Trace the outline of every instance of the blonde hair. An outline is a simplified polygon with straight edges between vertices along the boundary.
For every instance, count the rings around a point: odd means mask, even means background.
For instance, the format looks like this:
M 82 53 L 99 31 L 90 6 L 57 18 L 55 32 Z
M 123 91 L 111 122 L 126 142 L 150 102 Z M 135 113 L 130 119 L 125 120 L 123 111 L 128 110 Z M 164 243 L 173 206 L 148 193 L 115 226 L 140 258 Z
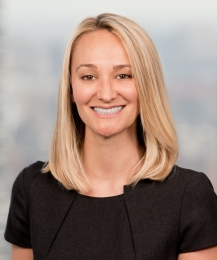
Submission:
M 66 189 L 73 189 L 81 191 L 86 191 L 88 187 L 88 180 L 83 167 L 81 156 L 84 140 L 85 126 L 78 114 L 76 106 L 71 100 L 71 88 L 70 83 L 71 63 L 74 49 L 79 39 L 83 34 L 92 32 L 98 30 L 107 30 L 116 35 L 121 41 L 129 57 L 131 64 L 135 82 L 137 88 L 140 106 L 140 114 L 137 121 L 137 134 L 139 142 L 144 146 L 145 154 L 141 162 L 141 166 L 139 171 L 132 176 L 131 183 L 135 185 L 139 180 L 147 178 L 154 180 L 162 180 L 166 178 L 170 172 L 177 159 L 178 153 L 178 148 L 176 132 L 173 122 L 167 98 L 163 76 L 159 58 L 153 42 L 144 30 L 134 22 L 124 17 L 118 15 L 105 13 L 95 17 L 88 18 L 82 21 L 75 32 L 67 47 L 64 60 L 59 92 L 57 119 L 52 140 L 49 161 L 43 169 L 44 173 L 50 171 L 54 177 L 64 185 Z

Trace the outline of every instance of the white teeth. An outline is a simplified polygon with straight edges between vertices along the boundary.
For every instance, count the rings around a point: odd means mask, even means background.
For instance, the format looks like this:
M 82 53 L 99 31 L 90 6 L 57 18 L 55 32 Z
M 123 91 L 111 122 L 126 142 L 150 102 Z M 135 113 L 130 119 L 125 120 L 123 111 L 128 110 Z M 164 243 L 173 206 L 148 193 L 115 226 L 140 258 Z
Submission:
M 93 108 L 96 113 L 101 114 L 112 114 L 116 113 L 122 109 L 124 107 L 122 106 L 117 106 L 119 107 L 115 107 L 107 109 L 96 107 Z

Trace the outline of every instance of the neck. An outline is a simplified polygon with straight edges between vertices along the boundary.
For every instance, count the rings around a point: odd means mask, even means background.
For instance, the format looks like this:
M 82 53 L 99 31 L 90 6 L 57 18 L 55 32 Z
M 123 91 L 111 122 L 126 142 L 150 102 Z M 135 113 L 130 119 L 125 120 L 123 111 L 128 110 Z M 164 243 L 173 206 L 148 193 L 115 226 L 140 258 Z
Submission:
M 114 136 L 110 137 L 105 137 L 97 135 L 93 133 L 89 133 L 86 130 L 83 153 L 83 159 L 84 167 L 91 184 L 91 188 L 86 195 L 99 196 L 110 196 L 117 195 L 123 193 L 123 186 L 128 183 L 130 177 L 140 168 L 135 167 L 143 155 L 143 153 L 139 146 L 135 130 L 133 133 L 128 132 L 124 132 Z

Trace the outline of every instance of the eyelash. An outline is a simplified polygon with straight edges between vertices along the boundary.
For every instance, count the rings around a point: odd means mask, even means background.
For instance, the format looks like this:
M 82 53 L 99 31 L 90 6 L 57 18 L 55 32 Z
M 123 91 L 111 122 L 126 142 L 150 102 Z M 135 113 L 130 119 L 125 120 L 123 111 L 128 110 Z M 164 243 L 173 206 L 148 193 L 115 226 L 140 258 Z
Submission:
M 127 74 L 121 73 L 123 74 L 120 74 L 116 77 L 119 79 L 131 79 L 132 77 L 132 75 L 131 74 Z M 90 81 L 93 80 L 94 76 L 92 75 L 84 75 L 86 76 L 83 76 L 80 78 L 86 81 Z
M 131 79 L 132 77 L 132 75 L 130 74 L 122 74 L 124 73 L 120 74 L 117 76 L 117 78 L 122 79 Z M 124 76 L 124 78 L 119 77 L 121 76 Z
M 83 76 L 80 78 L 86 81 L 88 81 L 93 80 L 94 76 L 92 75 L 87 75 Z

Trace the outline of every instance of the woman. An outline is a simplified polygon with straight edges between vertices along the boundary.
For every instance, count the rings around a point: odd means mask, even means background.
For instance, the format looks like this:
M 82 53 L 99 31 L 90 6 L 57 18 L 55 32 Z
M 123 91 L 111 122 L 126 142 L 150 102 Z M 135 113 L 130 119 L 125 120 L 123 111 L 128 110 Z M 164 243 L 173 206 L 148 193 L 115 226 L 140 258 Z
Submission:
M 41 259 L 130 259 L 175 259 L 184 260 L 199 259 L 210 260 L 217 259 L 217 198 L 207 177 L 203 174 L 175 166 L 178 152 L 176 135 L 167 100 L 159 59 L 153 43 L 143 29 L 129 19 L 113 14 L 102 14 L 95 18 L 85 19 L 78 27 L 66 50 L 59 93 L 58 114 L 51 147 L 49 163 L 37 162 L 24 169 L 17 178 L 13 186 L 11 203 L 5 235 L 6 240 L 12 243 L 12 259 Z

